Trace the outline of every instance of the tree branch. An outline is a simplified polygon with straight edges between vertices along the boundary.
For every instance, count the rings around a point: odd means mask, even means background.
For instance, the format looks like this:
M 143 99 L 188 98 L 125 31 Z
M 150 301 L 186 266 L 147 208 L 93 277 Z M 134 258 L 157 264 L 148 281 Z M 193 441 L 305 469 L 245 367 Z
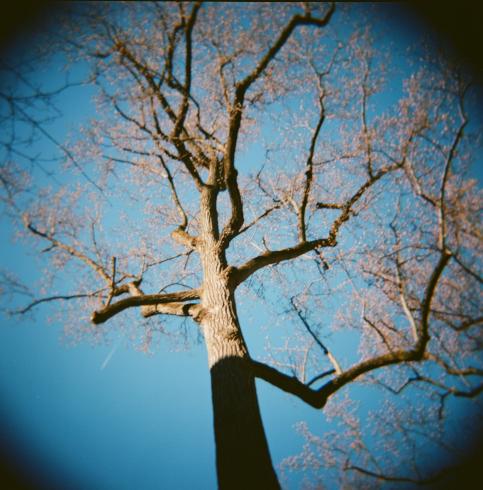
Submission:
M 310 12 L 307 12 L 303 15 L 295 15 L 284 28 L 268 51 L 251 73 L 245 77 L 245 79 L 238 83 L 236 87 L 240 87 L 245 92 L 250 86 L 262 73 L 284 45 L 296 27 L 302 25 L 311 25 L 321 27 L 325 27 L 329 22 L 335 10 L 335 3 L 331 3 L 330 8 L 322 19 L 318 19 L 312 16 Z
M 434 476 L 429 478 L 421 479 L 412 478 L 408 477 L 402 477 L 392 476 L 374 472 L 355 465 L 347 464 L 344 469 L 356 471 L 365 475 L 384 481 L 390 482 L 407 483 L 411 483 L 417 485 L 428 485 L 436 482 L 440 480 L 445 475 L 450 472 L 450 469 L 446 469 L 439 472 Z
M 294 246 L 275 251 L 268 251 L 252 259 L 240 266 L 231 268 L 231 276 L 234 286 L 239 285 L 255 272 L 264 267 L 275 264 L 298 257 L 314 249 L 325 247 L 332 247 L 336 245 L 336 239 L 323 238 L 321 239 L 300 243 Z
M 298 212 L 299 236 L 299 240 L 302 242 L 306 241 L 306 224 L 305 215 L 313 179 L 313 161 L 317 140 L 323 124 L 325 120 L 325 115 L 324 96 L 322 92 L 319 98 L 320 110 L 319 118 L 316 127 L 312 136 L 308 157 L 306 162 L 305 179 L 302 201 L 299 207 Z
M 16 110 L 18 110 L 28 122 L 47 138 L 47 139 L 63 152 L 67 158 L 77 169 L 87 182 L 93 186 L 102 194 L 104 194 L 103 189 L 89 176 L 78 162 L 71 151 L 64 145 L 62 144 L 37 121 L 24 111 L 19 105 L 15 103 L 14 99 L 10 98 L 9 101 L 11 104 L 15 104 Z
M 425 350 L 429 340 L 428 325 L 431 303 L 440 277 L 451 255 L 443 251 L 438 262 L 433 270 L 427 286 L 423 303 L 421 323 L 421 333 L 417 341 L 412 349 L 393 351 L 361 362 L 341 373 L 317 390 L 312 390 L 309 386 L 304 384 L 294 377 L 290 377 L 264 364 L 254 361 L 254 375 L 287 392 L 297 396 L 307 403 L 316 408 L 322 408 L 330 396 L 347 384 L 357 379 L 362 375 L 380 368 L 412 361 L 422 361 L 425 357 Z M 469 393 L 478 392 L 483 388 L 479 387 Z M 457 396 L 470 396 L 465 391 Z
M 402 167 L 402 163 L 398 163 L 386 166 L 382 168 L 376 173 L 371 176 L 345 203 L 341 205 L 335 204 L 317 203 L 317 208 L 322 209 L 326 208 L 333 209 L 341 209 L 341 213 L 333 223 L 329 233 L 329 240 L 331 239 L 335 241 L 339 230 L 343 223 L 349 220 L 352 211 L 352 207 L 359 201 L 366 191 L 386 174 Z
M 237 286 L 258 270 L 266 266 L 276 264 L 286 260 L 293 259 L 317 248 L 329 247 L 333 247 L 337 245 L 337 237 L 343 223 L 349 220 L 352 211 L 352 207 L 364 194 L 368 189 L 386 174 L 397 169 L 401 168 L 401 162 L 393 165 L 387 166 L 382 168 L 369 179 L 358 189 L 356 193 L 341 206 L 342 212 L 334 221 L 330 229 L 328 238 L 321 238 L 310 241 L 301 242 L 294 246 L 276 251 L 268 251 L 250 260 L 244 264 L 238 267 L 233 267 L 231 272 L 234 285 Z M 317 208 L 324 208 L 329 205 L 317 203 Z
M 28 230 L 34 234 L 51 242 L 53 246 L 63 250 L 72 256 L 76 257 L 91 267 L 103 279 L 110 285 L 111 283 L 111 278 L 101 266 L 86 255 L 75 248 L 58 240 L 46 233 L 39 230 L 32 225 L 27 214 L 23 214 L 23 220 L 24 224 Z
M 255 218 L 249 223 L 242 227 L 239 231 L 237 235 L 238 236 L 243 233 L 247 231 L 252 227 L 256 225 L 256 224 L 274 211 L 280 208 L 282 205 L 279 201 L 272 206 L 268 208 L 261 214 Z
M 315 408 L 320 409 L 325 405 L 329 397 L 341 388 L 364 374 L 379 368 L 410 361 L 420 360 L 421 356 L 419 352 L 415 350 L 404 350 L 396 351 L 373 358 L 362 362 L 343 372 L 316 390 L 311 389 L 308 385 L 304 384 L 295 377 L 291 377 L 265 364 L 256 361 L 252 361 L 254 375 L 259 378 L 264 380 L 284 391 L 294 395 Z
M 114 42 L 117 50 L 121 56 L 126 58 L 145 79 L 154 95 L 167 115 L 173 125 L 173 131 L 169 138 L 178 152 L 179 159 L 182 161 L 192 178 L 198 190 L 202 189 L 204 184 L 192 160 L 192 157 L 180 136 L 181 129 L 176 128 L 181 125 L 182 129 L 190 139 L 182 122 L 184 122 L 184 117 L 178 117 L 172 108 L 165 96 L 161 91 L 160 87 L 156 83 L 153 75 L 147 66 L 134 56 L 132 52 L 127 48 L 126 43 L 119 39 L 115 39 Z M 179 115 L 182 116 L 183 112 L 182 110 Z M 129 68 L 125 65 L 127 70 Z
M 431 274 L 425 293 L 422 305 L 421 322 L 421 330 L 419 339 L 416 345 L 416 349 L 423 353 L 429 340 L 429 318 L 431 310 L 431 305 L 438 282 L 442 274 L 452 255 L 449 251 L 443 250 L 438 261 Z
M 321 341 L 317 335 L 316 335 L 305 317 L 300 310 L 296 305 L 294 301 L 294 296 L 290 300 L 292 307 L 310 335 L 328 358 L 333 367 L 333 371 L 338 375 L 342 373 L 340 366 L 333 354 L 329 350 Z M 313 379 L 309 385 L 313 383 L 317 379 Z M 320 379 L 320 375 L 315 378 Z
M 159 156 L 160 161 L 162 166 L 166 173 L 169 186 L 170 186 L 173 201 L 177 209 L 181 219 L 181 223 L 178 227 L 176 231 L 172 233 L 173 238 L 183 244 L 187 245 L 192 248 L 195 248 L 196 238 L 189 235 L 186 231 L 188 224 L 188 219 L 180 200 L 175 184 L 174 179 L 168 167 L 163 158 Z
M 178 138 L 183 128 L 189 106 L 191 87 L 191 82 L 192 76 L 191 72 L 192 66 L 192 33 L 194 25 L 195 24 L 198 11 L 201 5 L 201 2 L 195 2 L 192 9 L 191 14 L 185 26 L 185 77 L 184 86 L 182 87 L 183 97 L 177 118 L 173 128 L 173 137 Z
M 66 301 L 74 299 L 85 298 L 96 296 L 101 291 L 97 291 L 92 293 L 85 293 L 69 295 L 59 295 L 42 298 L 35 300 L 23 308 L 15 310 L 10 311 L 9 313 L 17 315 L 22 315 L 26 313 L 37 306 L 41 304 L 53 301 L 64 300 Z
M 200 289 L 193 289 L 193 290 L 162 294 L 158 294 L 144 295 L 145 294 L 134 295 L 106 306 L 100 310 L 94 312 L 91 316 L 91 321 L 95 324 L 103 323 L 122 311 L 131 307 L 154 305 L 167 305 L 171 303 L 177 303 L 174 305 L 166 306 L 166 311 L 171 308 L 174 311 L 182 312 L 180 303 L 192 300 L 196 300 L 200 298 Z M 130 285 L 129 289 L 131 294 L 135 291 L 134 286 Z M 191 305 L 187 305 L 186 312 L 188 315 Z
M 235 166 L 235 152 L 243 111 L 243 107 L 246 93 L 253 82 L 257 80 L 287 41 L 295 28 L 300 25 L 312 25 L 323 27 L 328 24 L 336 6 L 332 3 L 328 11 L 323 19 L 314 19 L 308 11 L 305 15 L 295 15 L 288 23 L 265 55 L 249 75 L 235 85 L 235 91 L 234 100 L 230 110 L 230 119 L 223 165 L 224 181 L 229 193 L 231 205 L 231 215 L 221 234 L 220 244 L 223 249 L 227 247 L 230 241 L 238 232 L 243 225 L 244 220 L 243 209 L 243 203 L 237 181 L 237 172 Z

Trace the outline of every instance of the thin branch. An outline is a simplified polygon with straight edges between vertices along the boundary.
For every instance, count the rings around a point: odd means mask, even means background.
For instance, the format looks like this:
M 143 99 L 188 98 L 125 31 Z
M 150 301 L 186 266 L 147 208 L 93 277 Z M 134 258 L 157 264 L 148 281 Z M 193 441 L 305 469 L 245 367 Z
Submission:
M 290 300 L 292 307 L 310 335 L 328 358 L 334 368 L 333 371 L 338 375 L 342 373 L 342 371 L 339 364 L 333 355 L 326 346 L 322 342 L 312 329 L 307 320 L 300 310 L 296 305 L 294 301 L 294 296 Z
M 473 367 L 463 368 L 461 369 L 452 367 L 446 362 L 438 356 L 434 354 L 430 353 L 426 353 L 424 358 L 435 362 L 442 367 L 446 372 L 448 374 L 456 376 L 469 376 L 474 375 L 483 376 L 483 370 Z
M 169 186 L 170 186 L 173 201 L 176 207 L 181 218 L 181 224 L 178 226 L 183 230 L 185 230 L 188 224 L 187 216 L 181 203 L 176 188 L 173 177 L 167 165 L 160 154 L 159 159 L 161 164 L 166 173 Z
M 319 98 L 320 110 L 319 118 L 316 127 L 312 136 L 308 157 L 306 162 L 305 179 L 303 194 L 298 213 L 299 240 L 303 242 L 306 241 L 306 219 L 305 217 L 306 209 L 311 190 L 313 178 L 313 160 L 317 141 L 323 124 L 325 120 L 325 115 L 324 96 L 322 93 Z
M 445 469 L 439 472 L 434 476 L 429 478 L 423 479 L 419 479 L 407 477 L 402 477 L 392 476 L 374 472 L 355 465 L 346 465 L 344 469 L 356 471 L 370 477 L 376 478 L 383 481 L 403 483 L 411 483 L 417 485 L 427 485 L 438 481 L 450 471 L 450 469 Z
M 386 166 L 382 168 L 376 173 L 371 176 L 344 204 L 340 205 L 335 204 L 317 203 L 317 208 L 320 209 L 328 208 L 333 209 L 341 209 L 341 213 L 333 223 L 329 233 L 329 240 L 333 240 L 335 241 L 340 228 L 350 217 L 352 212 L 352 208 L 362 197 L 369 188 L 370 188 L 385 175 L 402 167 L 402 163 L 399 162 L 395 164 Z
M 17 106 L 17 110 L 51 142 L 62 151 L 78 170 L 88 183 L 95 187 L 101 194 L 105 194 L 103 190 L 92 178 L 88 175 L 77 161 L 72 153 L 66 146 L 62 144 L 48 132 L 38 122 L 33 119 L 21 108 Z
M 277 203 L 272 206 L 264 211 L 264 212 L 247 224 L 240 229 L 237 235 L 238 236 L 243 233 L 247 231 L 252 227 L 254 226 L 260 221 L 266 217 L 274 211 L 280 208 L 282 205 L 281 203 Z
M 88 298 L 93 297 L 99 294 L 101 290 L 90 293 L 85 293 L 69 295 L 59 295 L 42 298 L 35 300 L 23 308 L 15 310 L 8 312 L 14 315 L 22 315 L 41 304 L 46 303 L 53 301 L 64 300 L 66 301 L 74 299 L 84 298 Z
M 483 283 L 483 277 L 474 271 L 463 262 L 462 261 L 460 257 L 456 254 L 454 254 L 453 257 L 455 261 L 463 270 L 474 278 L 481 284 Z
M 28 215 L 24 213 L 23 218 L 24 224 L 29 231 L 36 235 L 49 241 L 54 246 L 65 251 L 70 255 L 79 259 L 91 267 L 103 279 L 110 285 L 111 283 L 111 278 L 101 266 L 89 257 L 72 246 L 66 244 L 58 240 L 44 232 L 42 232 L 33 226 L 30 222 Z

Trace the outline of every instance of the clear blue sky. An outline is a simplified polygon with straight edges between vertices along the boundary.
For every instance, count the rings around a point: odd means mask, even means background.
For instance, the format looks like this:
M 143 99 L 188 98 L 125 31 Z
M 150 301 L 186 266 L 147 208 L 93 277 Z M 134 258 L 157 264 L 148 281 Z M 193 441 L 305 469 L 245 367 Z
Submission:
M 38 308 L 34 317 L 21 321 L 18 317 L 2 318 L 0 333 L 0 437 L 14 464 L 26 475 L 39 475 L 58 484 L 59 488 L 89 490 L 153 490 L 212 489 L 216 487 L 210 384 L 204 347 L 201 343 L 185 351 L 169 342 L 161 342 L 152 355 L 145 355 L 132 347 L 128 339 L 113 337 L 111 344 L 95 346 L 84 344 L 69 346 L 62 339 L 62 326 L 56 321 L 50 324 L 47 318 L 58 305 Z M 321 413 L 259 381 L 258 386 L 262 414 L 273 459 L 277 466 L 283 458 L 300 452 L 304 440 L 293 428 L 298 421 L 304 420 L 320 434 L 329 426 Z M 1 237 L 0 267 L 13 270 L 27 280 L 38 279 L 38 264 L 21 243 L 13 241 L 7 219 L 0 222 Z M 402 49 L 414 39 L 414 34 L 421 26 L 404 23 L 397 7 L 386 6 L 379 9 L 380 21 L 386 35 L 390 32 L 396 45 Z M 65 112 L 71 123 L 80 118 L 92 116 L 92 106 L 85 91 L 72 89 L 64 95 Z M 253 357 L 263 357 L 263 336 L 253 328 L 245 328 L 244 332 Z M 251 317 L 241 308 L 241 325 L 249 324 L 253 315 L 259 324 L 270 322 L 270 315 L 263 311 L 250 311 Z M 67 126 L 65 121 L 51 128 L 61 140 Z M 288 480 L 288 488 L 298 488 L 300 480 Z M 361 401 L 368 399 L 361 393 Z

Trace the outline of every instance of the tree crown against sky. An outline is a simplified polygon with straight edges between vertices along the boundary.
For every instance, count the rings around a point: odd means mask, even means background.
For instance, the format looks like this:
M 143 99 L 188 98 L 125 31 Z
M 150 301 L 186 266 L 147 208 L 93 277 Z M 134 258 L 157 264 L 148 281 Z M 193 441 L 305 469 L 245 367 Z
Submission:
M 397 46 L 381 46 L 382 33 L 351 21 L 352 7 L 317 4 L 279 4 L 207 5 L 171 4 L 100 4 L 72 15 L 61 43 L 68 69 L 76 76 L 85 76 L 96 97 L 96 116 L 62 143 L 44 128 L 54 94 L 31 85 L 18 67 L 7 66 L 15 86 L 7 83 L 1 93 L 8 112 L 1 177 L 8 212 L 49 263 L 33 300 L 19 309 L 24 314 L 45 303 L 60 301 L 61 313 L 70 312 L 67 328 L 72 335 L 100 338 L 118 327 L 141 339 L 147 350 L 153 340 L 180 327 L 168 317 L 193 318 L 207 339 L 211 336 L 202 322 L 214 307 L 206 293 L 212 275 L 225 278 L 228 294 L 235 294 L 240 308 L 270 303 L 277 327 L 268 364 L 248 358 L 250 373 L 320 409 L 333 397 L 329 412 L 340 415 L 348 427 L 329 442 L 302 429 L 311 443 L 300 456 L 286 461 L 286 468 L 323 465 L 343 470 L 344 478 L 372 485 L 381 477 L 424 482 L 443 474 L 414 458 L 430 438 L 435 448 L 446 451 L 448 398 L 476 399 L 481 390 L 480 285 L 478 258 L 481 248 L 479 224 L 481 199 L 476 180 L 468 177 L 478 158 L 479 115 L 471 76 L 433 47 L 419 46 L 417 55 L 409 56 Z M 355 381 L 368 384 L 367 390 L 379 389 L 385 413 L 367 426 L 377 426 L 377 437 L 367 439 L 364 426 L 338 392 Z M 64 168 L 57 172 L 23 150 L 31 136 L 44 138 L 64 155 Z M 23 292 L 10 272 L 5 274 L 6 293 Z M 410 459 L 405 472 L 394 466 L 394 454 L 400 452 Z M 283 339 L 284 328 L 293 331 L 289 340 Z M 418 396 L 418 410 L 407 409 Z M 426 424 L 426 435 L 413 435 Z M 216 274 L 210 260 L 215 254 Z

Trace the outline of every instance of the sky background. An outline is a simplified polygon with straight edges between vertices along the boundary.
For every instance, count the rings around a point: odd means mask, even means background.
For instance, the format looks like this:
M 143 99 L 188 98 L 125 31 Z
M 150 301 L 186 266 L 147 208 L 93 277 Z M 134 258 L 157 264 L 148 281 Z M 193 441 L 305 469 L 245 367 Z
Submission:
M 186 350 L 178 342 L 161 342 L 152 355 L 146 355 L 130 345 L 129 339 L 114 336 L 109 345 L 69 344 L 63 339 L 61 324 L 48 322 L 51 306 L 38 308 L 34 317 L 21 321 L 18 317 L 0 319 L 0 437 L 6 463 L 29 479 L 49 481 L 50 488 L 99 490 L 208 489 L 216 488 L 210 383 L 205 350 L 201 343 Z M 327 423 L 321 413 L 262 382 L 257 382 L 262 415 L 273 460 L 277 466 L 283 458 L 300 452 L 304 440 L 293 427 L 303 419 L 322 434 Z M 38 264 L 23 244 L 12 239 L 8 222 L 4 218 L 0 224 L 0 267 L 10 269 L 31 280 L 38 278 Z M 395 42 L 404 47 L 425 26 L 395 7 L 379 8 L 379 20 L 392 35 Z M 71 90 L 65 93 L 63 103 L 72 122 L 94 114 L 87 90 Z M 260 332 L 246 327 L 244 333 L 253 357 L 263 358 L 264 339 Z M 270 323 L 270 311 L 249 311 L 240 307 L 241 325 L 250 324 L 252 316 L 256 316 L 259 323 Z M 61 141 L 70 123 L 64 121 L 51 129 Z M 290 475 L 286 488 L 297 488 L 300 480 Z M 361 394 L 359 399 L 368 401 L 367 395 Z

